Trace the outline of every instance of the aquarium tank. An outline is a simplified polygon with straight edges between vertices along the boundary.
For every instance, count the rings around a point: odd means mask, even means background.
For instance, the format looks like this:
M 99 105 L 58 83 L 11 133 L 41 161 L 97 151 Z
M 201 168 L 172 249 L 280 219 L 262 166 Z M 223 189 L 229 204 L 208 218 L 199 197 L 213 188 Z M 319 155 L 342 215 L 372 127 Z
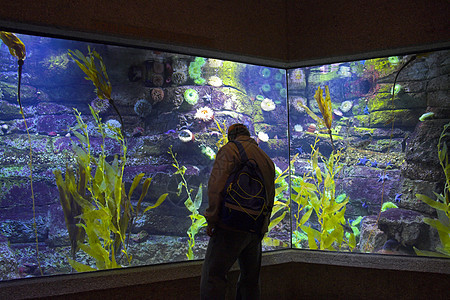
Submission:
M 213 58 L 138 48 L 21 34 L 2 31 L 0 49 L 0 185 L 0 280 L 6 280 L 203 259 L 208 242 L 204 212 L 207 206 L 207 184 L 216 153 L 227 141 L 227 127 L 236 122 L 245 124 L 258 144 L 274 161 L 276 168 L 276 195 L 269 231 L 263 241 L 263 250 L 299 249 L 418 256 L 450 256 L 449 188 L 450 168 L 448 164 L 449 116 L 449 50 L 404 55 L 289 69 L 275 68 Z

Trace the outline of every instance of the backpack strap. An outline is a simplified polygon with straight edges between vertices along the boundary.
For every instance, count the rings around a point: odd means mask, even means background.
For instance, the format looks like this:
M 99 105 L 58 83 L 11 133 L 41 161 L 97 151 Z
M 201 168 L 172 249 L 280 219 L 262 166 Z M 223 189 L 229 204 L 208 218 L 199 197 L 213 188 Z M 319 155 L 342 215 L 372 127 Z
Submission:
M 231 141 L 230 142 L 235 144 L 237 147 L 238 148 L 241 160 L 241 162 L 244 162 L 248 160 L 248 157 L 244 149 L 243 145 L 239 142 L 235 140 Z

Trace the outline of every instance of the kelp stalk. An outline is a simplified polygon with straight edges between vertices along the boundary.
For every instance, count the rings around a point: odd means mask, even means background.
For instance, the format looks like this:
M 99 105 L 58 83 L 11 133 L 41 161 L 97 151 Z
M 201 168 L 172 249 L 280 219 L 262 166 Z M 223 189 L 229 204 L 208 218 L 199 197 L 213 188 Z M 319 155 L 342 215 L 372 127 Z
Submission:
M 17 36 L 10 32 L 0 31 L 0 37 L 5 44 L 9 47 L 10 54 L 18 59 L 18 83 L 17 98 L 20 109 L 21 116 L 22 116 L 27 134 L 29 145 L 29 154 L 30 158 L 28 162 L 30 173 L 29 177 L 30 179 L 30 185 L 32 201 L 33 219 L 33 224 L 36 242 L 36 256 L 38 265 L 41 275 L 43 274 L 39 258 L 39 247 L 36 217 L 35 200 L 33 187 L 32 164 L 32 150 L 31 139 L 29 131 L 21 102 L 21 97 L 20 93 L 21 87 L 21 79 L 22 69 L 26 55 L 26 50 L 25 46 L 21 40 Z

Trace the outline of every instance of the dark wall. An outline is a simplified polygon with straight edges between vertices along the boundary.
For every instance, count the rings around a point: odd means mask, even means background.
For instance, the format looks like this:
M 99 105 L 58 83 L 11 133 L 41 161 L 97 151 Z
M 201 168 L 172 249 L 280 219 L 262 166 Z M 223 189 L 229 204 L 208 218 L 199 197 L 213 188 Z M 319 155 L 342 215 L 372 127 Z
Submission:
M 166 0 L 136 0 L 132 1 L 90 0 L 66 1 L 55 0 L 47 1 L 34 1 L 17 0 L 4 2 L 0 7 L 0 24 L 17 23 L 41 26 L 61 30 L 69 34 L 69 31 L 118 36 L 138 40 L 193 47 L 268 59 L 281 62 L 298 62 L 316 59 L 349 55 L 389 49 L 397 49 L 436 44 L 450 41 L 450 3 L 446 0 L 350 1 L 346 0 L 328 1 L 307 0 L 303 1 L 292 0 L 278 1 L 268 0 L 224 1 Z

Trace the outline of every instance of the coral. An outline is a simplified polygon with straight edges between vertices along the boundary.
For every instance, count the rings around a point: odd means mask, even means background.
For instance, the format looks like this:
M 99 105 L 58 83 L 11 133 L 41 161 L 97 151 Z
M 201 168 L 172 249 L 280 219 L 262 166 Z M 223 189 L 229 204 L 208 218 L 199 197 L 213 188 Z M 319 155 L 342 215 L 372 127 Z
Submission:
M 219 87 L 223 85 L 223 83 L 221 79 L 217 76 L 211 76 L 208 80 L 208 84 L 215 87 Z
M 179 132 L 178 137 L 180 140 L 181 141 L 185 143 L 192 141 L 194 139 L 194 135 L 193 134 L 190 130 L 186 129 L 184 129 Z
M 268 134 L 261 131 L 259 132 L 258 133 L 258 139 L 264 142 L 268 142 L 269 138 Z
M 184 84 L 187 80 L 187 75 L 185 71 L 177 71 L 172 74 L 172 82 L 176 85 L 180 85 Z
M 137 115 L 144 118 L 150 114 L 152 110 L 152 106 L 151 103 L 144 99 L 139 99 L 134 106 L 134 110 Z
M 158 86 L 156 87 L 161 87 L 164 83 L 164 79 L 162 75 L 156 74 L 154 76 L 153 74 L 152 81 L 153 85 Z
M 107 111 L 110 106 L 110 104 L 108 100 L 97 97 L 95 99 L 91 101 L 91 106 L 97 113 L 101 113 Z
M 156 103 L 161 102 L 164 98 L 164 93 L 163 89 L 159 88 L 154 88 L 151 92 L 151 96 L 155 104 Z
M 196 119 L 198 119 L 207 122 L 207 121 L 211 121 L 214 117 L 214 113 L 212 109 L 206 106 L 205 106 L 198 109 L 194 117 Z
M 347 100 L 347 101 L 342 102 L 340 106 L 340 110 L 344 113 L 348 112 L 352 108 L 353 104 L 352 102 Z
M 191 105 L 193 105 L 197 104 L 199 97 L 199 96 L 198 92 L 194 89 L 187 89 L 184 93 L 184 97 L 185 101 Z
M 261 109 L 264 111 L 273 111 L 275 108 L 275 104 L 271 99 L 265 98 L 261 103 Z

